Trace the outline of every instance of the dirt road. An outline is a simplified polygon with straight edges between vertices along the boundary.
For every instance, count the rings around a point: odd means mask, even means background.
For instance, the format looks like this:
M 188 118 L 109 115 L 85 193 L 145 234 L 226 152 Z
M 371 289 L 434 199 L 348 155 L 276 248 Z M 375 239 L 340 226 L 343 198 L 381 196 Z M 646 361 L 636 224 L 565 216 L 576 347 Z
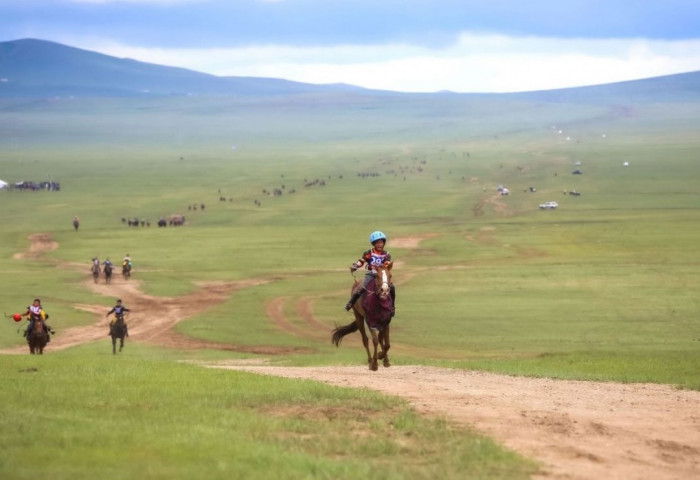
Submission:
M 396 366 L 370 373 L 364 365 L 354 367 L 274 367 L 263 365 L 222 364 L 209 367 L 252 371 L 260 374 L 310 379 L 344 387 L 371 389 L 406 399 L 418 412 L 444 417 L 456 423 L 471 426 L 510 448 L 543 464 L 536 479 L 634 479 L 673 480 L 700 478 L 700 392 L 678 390 L 670 386 L 649 384 L 626 384 L 535 379 L 419 366 Z M 287 352 L 276 347 L 222 344 L 191 339 L 177 334 L 172 327 L 181 321 L 227 299 L 239 289 L 253 287 L 273 280 L 269 279 L 201 284 L 194 293 L 175 298 L 153 297 L 140 292 L 138 281 L 116 278 L 112 285 L 94 284 L 90 278 L 85 287 L 111 298 L 122 297 L 136 313 L 129 318 L 131 340 L 178 348 L 217 348 L 269 355 Z M 266 309 L 269 320 L 283 332 L 294 335 L 314 335 L 310 339 L 326 342 L 330 335 L 316 336 L 321 323 L 313 317 L 312 297 L 296 298 L 298 315 L 316 328 L 300 329 L 285 319 L 282 306 L 289 297 L 271 300 Z M 48 352 L 98 340 L 108 341 L 104 306 L 75 305 L 97 315 L 92 326 L 62 330 L 51 343 Z M 30 236 L 31 248 L 15 256 L 43 261 L 43 253 L 59 247 L 48 234 Z M 348 340 L 342 348 L 358 348 L 358 362 L 365 356 L 359 343 Z M 27 353 L 23 345 L 0 353 Z M 404 239 L 405 244 L 420 244 L 420 239 Z

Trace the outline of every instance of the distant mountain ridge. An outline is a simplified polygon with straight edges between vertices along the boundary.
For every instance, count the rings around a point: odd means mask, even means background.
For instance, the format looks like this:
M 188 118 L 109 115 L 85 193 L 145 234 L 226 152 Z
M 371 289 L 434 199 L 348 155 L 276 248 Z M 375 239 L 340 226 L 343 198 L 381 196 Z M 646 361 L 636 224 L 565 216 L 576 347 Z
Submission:
M 296 94 L 340 89 L 358 90 L 359 87 L 339 85 L 316 85 L 279 79 L 248 77 L 219 77 L 182 68 L 157 65 L 115 57 L 43 40 L 24 39 L 0 43 L 0 96 L 43 96 L 66 95 L 95 96 L 222 95 Z
M 700 101 L 700 71 L 639 80 L 592 86 L 530 92 L 498 94 L 476 94 L 443 92 L 431 94 L 412 94 L 366 89 L 346 84 L 319 85 L 276 79 L 256 77 L 220 77 L 182 68 L 165 66 L 119 58 L 43 40 L 24 39 L 0 43 L 0 97 L 37 97 L 60 96 L 125 97 L 143 96 L 228 95 L 248 96 L 263 95 L 288 95 L 329 92 L 364 92 L 368 94 L 399 95 L 490 95 L 538 101 L 588 103 L 624 101 L 635 102 L 670 101 Z

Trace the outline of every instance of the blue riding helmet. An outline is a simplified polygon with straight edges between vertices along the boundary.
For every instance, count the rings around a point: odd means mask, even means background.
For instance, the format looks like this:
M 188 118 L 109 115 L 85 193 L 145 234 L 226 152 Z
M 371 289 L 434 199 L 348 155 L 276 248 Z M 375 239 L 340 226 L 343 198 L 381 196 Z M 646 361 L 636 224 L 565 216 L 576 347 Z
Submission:
M 373 244 L 377 241 L 380 240 L 384 240 L 385 244 L 387 240 L 387 239 L 386 235 L 382 232 L 380 231 L 376 231 L 372 233 L 371 234 L 369 238 L 371 244 Z

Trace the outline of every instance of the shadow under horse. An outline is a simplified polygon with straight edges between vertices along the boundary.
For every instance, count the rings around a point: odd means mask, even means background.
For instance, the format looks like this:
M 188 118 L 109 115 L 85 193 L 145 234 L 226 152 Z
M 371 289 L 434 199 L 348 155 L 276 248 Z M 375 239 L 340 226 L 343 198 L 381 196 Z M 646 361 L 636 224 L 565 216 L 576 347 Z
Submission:
M 41 318 L 36 318 L 30 331 L 27 331 L 27 341 L 29 348 L 31 354 L 37 354 L 41 355 L 48 342 L 48 335 L 45 324 Z
M 119 315 L 121 316 L 117 316 L 114 324 L 110 326 L 110 334 L 112 341 L 113 350 L 113 354 L 116 354 L 116 345 L 118 338 L 120 341 L 119 352 L 121 352 L 124 346 L 124 339 L 127 334 L 127 327 L 124 320 L 124 315 Z
M 359 301 L 355 303 L 352 310 L 355 320 L 347 325 L 335 328 L 332 334 L 332 343 L 339 346 L 344 336 L 359 330 L 367 355 L 369 369 L 375 372 L 378 368 L 378 359 L 383 360 L 383 367 L 390 367 L 388 352 L 390 348 L 390 325 L 393 309 L 393 301 L 391 297 L 391 271 L 392 263 L 387 267 L 374 267 L 377 275 L 375 280 L 368 285 L 366 290 Z M 370 354 L 369 339 L 365 330 L 365 321 L 370 330 L 374 349 Z M 356 279 L 350 292 L 353 294 L 363 287 Z M 381 345 L 381 353 L 377 350 Z

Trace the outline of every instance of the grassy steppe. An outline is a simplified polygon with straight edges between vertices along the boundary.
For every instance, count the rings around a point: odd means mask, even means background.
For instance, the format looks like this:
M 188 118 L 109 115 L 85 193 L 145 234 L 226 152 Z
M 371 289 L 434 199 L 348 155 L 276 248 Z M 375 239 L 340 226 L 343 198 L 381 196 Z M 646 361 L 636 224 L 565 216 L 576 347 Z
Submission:
M 40 471 L 56 479 L 124 478 L 206 478 L 223 479 L 370 478 L 415 479 L 433 477 L 458 478 L 468 471 L 471 478 L 526 478 L 534 465 L 494 445 L 490 440 L 463 429 L 419 417 L 402 402 L 366 391 L 328 387 L 316 382 L 287 380 L 244 373 L 226 372 L 177 363 L 168 352 L 146 351 L 135 345 L 128 354 L 115 359 L 102 348 L 91 346 L 42 358 L 14 357 L 3 359 L 0 419 L 2 426 L 0 468 L 3 478 L 35 478 Z
M 303 364 L 357 364 L 364 358 L 358 338 L 348 338 L 339 350 L 311 336 L 300 338 L 279 331 L 265 313 L 266 302 L 285 296 L 285 315 L 292 324 L 309 330 L 294 304 L 300 297 L 311 297 L 314 317 L 329 327 L 351 321 L 342 309 L 351 281 L 346 268 L 365 248 L 369 232 L 382 228 L 390 237 L 388 247 L 397 261 L 398 313 L 392 331 L 395 364 L 419 363 L 526 375 L 672 384 L 700 390 L 699 260 L 700 200 L 696 184 L 700 173 L 700 108 L 697 104 L 637 105 L 626 111 L 599 105 L 538 104 L 487 97 L 465 100 L 449 97 L 397 97 L 391 100 L 372 98 L 252 99 L 68 100 L 26 102 L 3 100 L 0 116 L 0 178 L 7 181 L 58 179 L 62 192 L 1 192 L 0 279 L 3 312 L 15 312 L 40 295 L 59 329 L 92 323 L 92 316 L 73 307 L 77 302 L 110 305 L 113 299 L 93 296 L 84 286 L 90 257 L 132 255 L 145 292 L 155 295 L 179 295 L 194 290 L 194 281 L 263 278 L 270 282 L 236 292 L 228 301 L 178 325 L 179 331 L 200 338 L 238 344 L 310 347 L 315 354 L 274 357 L 273 362 Z M 5 438 L 0 472 L 30 477 L 43 467 L 18 466 L 20 445 L 85 447 L 84 471 L 69 470 L 76 459 L 42 452 L 42 465 L 54 466 L 64 476 L 104 476 L 103 465 L 116 465 L 108 447 L 125 443 L 126 458 L 156 478 L 206 467 L 212 476 L 242 477 L 264 464 L 274 476 L 311 478 L 371 476 L 379 464 L 400 478 L 435 476 L 455 479 L 465 469 L 485 478 L 524 476 L 532 467 L 496 450 L 484 455 L 484 471 L 460 456 L 483 441 L 443 424 L 417 419 L 398 401 L 292 381 L 264 379 L 230 372 L 204 372 L 172 361 L 247 356 L 223 352 L 168 352 L 130 344 L 125 354 L 113 360 L 105 343 L 50 354 L 41 359 L 3 357 L 3 431 L 14 432 Z M 85 272 L 55 268 L 51 262 L 12 258 L 28 247 L 28 234 L 48 231 L 61 246 L 47 258 L 86 264 Z M 182 229 L 126 228 L 119 219 L 134 216 L 151 220 L 174 213 L 187 214 L 188 224 Z M 369 446 L 358 446 L 352 432 L 357 421 L 373 427 L 363 441 L 385 447 L 384 454 L 365 462 Z M 240 452 L 248 467 L 217 464 L 222 443 Z M 0 347 L 22 343 L 9 320 L 0 326 Z M 396 423 L 421 440 L 407 446 L 382 426 Z M 408 460 L 419 454 L 445 465 L 445 471 L 423 470 Z M 418 249 L 393 247 L 392 238 L 425 236 Z M 318 419 L 351 404 L 339 427 Z M 51 406 L 36 418 L 28 416 L 30 398 Z M 286 404 L 289 413 L 267 419 L 269 404 Z M 540 211 L 539 202 L 558 200 L 559 210 Z M 190 405 L 198 415 L 177 426 Z M 507 198 L 495 195 L 500 183 L 512 190 Z M 146 443 L 127 439 L 128 431 L 141 433 Z M 72 216 L 81 217 L 80 232 L 72 232 Z M 264 195 L 275 188 L 284 189 L 281 198 Z M 188 211 L 188 205 L 202 203 L 207 210 Z M 311 447 L 298 439 L 311 430 Z M 314 179 L 324 179 L 325 185 L 303 186 Z M 115 412 L 123 406 L 131 413 L 121 418 Z M 584 175 L 571 175 L 578 161 Z M 89 431 L 98 442 L 84 444 Z M 577 189 L 579 198 L 562 193 Z

